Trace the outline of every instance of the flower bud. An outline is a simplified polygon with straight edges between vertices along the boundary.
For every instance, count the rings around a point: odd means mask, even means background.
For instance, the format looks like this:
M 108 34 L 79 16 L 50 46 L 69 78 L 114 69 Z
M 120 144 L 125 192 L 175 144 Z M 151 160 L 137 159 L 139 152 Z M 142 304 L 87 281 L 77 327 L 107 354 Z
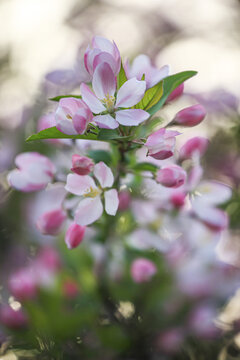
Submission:
M 94 165 L 93 161 L 89 158 L 84 156 L 81 156 L 77 154 L 73 154 L 75 155 L 72 155 L 72 166 L 71 170 L 75 173 L 79 175 L 87 175 L 91 172 L 92 172 Z
M 82 241 L 84 237 L 86 227 L 85 226 L 81 226 L 75 223 L 72 223 L 66 232 L 65 241 L 66 244 L 69 249 L 72 249 L 78 246 Z
M 14 329 L 19 329 L 25 327 L 27 324 L 27 320 L 26 316 L 21 309 L 16 310 L 12 309 L 9 305 L 5 305 L 1 307 L 0 312 L 0 319 L 2 323 L 3 324 L 8 327 Z
M 171 92 L 166 101 L 166 103 L 170 102 L 176 99 L 181 96 L 184 90 L 184 83 L 183 83 L 179 85 L 176 89 Z
M 175 192 L 171 195 L 170 200 L 171 204 L 176 208 L 180 208 L 184 205 L 185 201 L 186 194 L 182 192 Z
M 33 273 L 30 269 L 26 268 L 18 271 L 11 276 L 8 283 L 9 288 L 13 296 L 22 301 L 24 300 L 31 299 L 35 297 L 37 292 L 37 285 L 36 280 Z
M 180 160 L 183 160 L 191 158 L 195 155 L 201 156 L 206 152 L 209 142 L 209 140 L 203 137 L 201 137 L 197 136 L 199 137 L 194 137 L 190 139 L 181 147 L 179 155 Z
M 184 184 L 184 183 L 186 179 L 186 172 L 180 166 L 174 165 L 170 165 L 158 170 L 156 178 L 157 182 L 164 186 L 169 187 L 177 188 Z
M 150 156 L 158 160 L 163 160 L 168 158 L 172 156 L 174 152 L 175 144 L 176 140 L 175 137 L 180 134 L 179 132 L 170 130 L 166 130 L 165 128 L 162 128 L 153 133 L 148 137 L 146 142 L 145 145 L 148 149 L 148 153 L 147 156 Z
M 62 209 L 59 209 L 47 212 L 46 212 L 41 216 L 38 219 L 36 225 L 38 229 L 42 234 L 47 235 L 57 235 L 61 230 L 62 225 L 66 218 L 66 214 Z
M 119 203 L 118 210 L 120 211 L 124 211 L 128 209 L 129 208 L 130 200 L 131 202 L 131 197 L 129 192 L 125 190 L 121 191 L 120 191 L 118 195 L 119 199 Z
M 173 123 L 176 124 L 190 127 L 195 126 L 202 122 L 206 115 L 206 111 L 204 107 L 200 104 L 196 104 L 196 105 L 191 106 L 184 109 L 178 112 L 173 120 Z
M 147 259 L 143 258 L 139 258 L 135 260 L 134 260 L 131 266 L 131 275 L 133 280 L 137 283 L 141 283 L 150 281 L 154 274 L 156 273 L 157 269 L 154 263 L 151 261 Z

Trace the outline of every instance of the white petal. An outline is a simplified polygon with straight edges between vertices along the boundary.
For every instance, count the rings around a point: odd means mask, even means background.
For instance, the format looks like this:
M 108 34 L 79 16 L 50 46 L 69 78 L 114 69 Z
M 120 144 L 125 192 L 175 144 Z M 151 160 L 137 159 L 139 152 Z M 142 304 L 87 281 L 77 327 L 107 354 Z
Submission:
M 94 117 L 94 120 L 97 125 L 101 128 L 112 129 L 116 129 L 119 125 L 118 123 L 111 115 L 107 114 L 105 115 L 99 115 Z
M 114 180 L 113 174 L 110 168 L 103 162 L 100 162 L 95 165 L 94 170 L 93 172 L 95 177 L 96 177 L 100 184 L 102 188 L 111 187 L 112 187 Z
M 135 78 L 132 78 L 124 83 L 119 90 L 117 95 L 116 104 L 117 107 L 130 107 L 135 105 L 141 100 L 144 95 L 146 88 L 146 82 L 144 81 L 139 81 Z
M 126 126 L 136 126 L 138 125 L 149 118 L 150 114 L 145 111 L 140 109 L 131 109 L 127 110 L 121 110 L 116 112 L 116 119 L 119 124 Z
M 116 83 L 114 74 L 112 70 L 112 69 L 108 63 L 104 62 L 104 63 L 99 64 L 96 68 L 94 72 L 92 84 L 94 92 L 98 98 L 103 100 L 107 95 L 112 96 L 114 95 L 116 88 Z
M 83 101 L 88 105 L 90 109 L 93 113 L 97 114 L 101 112 L 106 110 L 106 109 L 99 99 L 96 96 L 90 89 L 86 84 L 82 83 L 80 87 L 80 89 L 82 96 Z
M 225 202 L 231 198 L 232 194 L 231 188 L 228 186 L 224 184 L 218 182 L 212 181 L 202 181 L 196 189 L 196 192 L 201 194 L 202 196 L 198 199 L 206 203 L 214 205 L 221 204 Z
M 96 186 L 94 181 L 90 176 L 86 175 L 69 174 L 67 177 L 67 182 L 65 188 L 67 191 L 73 194 L 78 195 L 83 195 L 90 191 L 90 188 L 96 189 Z
M 115 216 L 118 208 L 119 202 L 118 194 L 116 189 L 110 189 L 112 190 L 105 191 L 104 195 L 105 201 L 105 209 L 107 213 L 107 214 Z
M 99 196 L 98 196 L 94 198 L 86 198 L 81 201 L 80 202 L 76 210 L 74 219 L 77 224 L 83 226 L 85 226 L 91 224 L 100 218 L 103 212 L 103 206 L 101 200 Z

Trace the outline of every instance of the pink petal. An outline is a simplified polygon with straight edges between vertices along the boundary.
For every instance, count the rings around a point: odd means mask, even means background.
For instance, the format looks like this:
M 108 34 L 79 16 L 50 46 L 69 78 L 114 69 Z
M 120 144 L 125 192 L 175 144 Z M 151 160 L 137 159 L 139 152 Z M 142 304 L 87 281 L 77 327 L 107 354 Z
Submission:
M 200 201 L 211 205 L 216 205 L 224 203 L 230 199 L 232 195 L 232 192 L 230 187 L 226 185 L 219 182 L 213 181 L 202 181 L 196 189 L 196 191 L 202 195 L 200 199 L 202 200 Z
M 116 119 L 119 124 L 126 126 L 136 126 L 138 125 L 149 118 L 150 114 L 145 111 L 140 109 L 130 109 L 126 110 L 121 110 L 116 112 Z
M 86 198 L 81 201 L 80 202 L 75 213 L 75 221 L 78 225 L 85 226 L 90 224 L 94 222 L 100 218 L 103 212 L 103 206 L 101 200 L 99 196 L 98 196 L 94 198 Z
M 124 83 L 119 90 L 117 95 L 116 104 L 117 107 L 130 107 L 135 105 L 141 100 L 144 95 L 146 88 L 146 82 L 144 81 L 139 81 L 135 78 L 132 78 Z
M 114 46 L 112 42 L 109 40 L 103 37 L 99 36 L 95 36 L 92 41 L 92 46 L 101 50 L 102 51 L 107 52 L 111 54 L 113 54 L 115 50 L 114 51 Z
M 119 203 L 118 194 L 118 193 L 116 189 L 110 189 L 112 190 L 105 191 L 104 195 L 105 201 L 105 209 L 107 213 L 107 214 L 115 216 L 118 208 Z
M 73 222 L 69 227 L 66 233 L 65 240 L 66 246 L 67 244 L 68 249 L 72 249 L 77 247 L 82 241 L 84 237 L 85 231 L 85 226 L 81 226 Z
M 95 93 L 99 99 L 104 99 L 107 95 L 112 96 L 114 95 L 116 88 L 116 83 L 114 74 L 109 64 L 105 62 L 100 64 L 96 67 L 96 68 L 94 72 L 93 79 L 92 83 L 93 89 Z
M 99 162 L 99 163 L 95 165 L 94 170 L 93 172 L 95 177 L 96 177 L 100 184 L 102 188 L 111 187 L 112 187 L 114 180 L 113 174 L 110 168 L 103 162 Z
M 82 98 L 87 105 L 88 105 L 92 112 L 97 114 L 103 112 L 101 111 L 105 111 L 106 109 L 99 99 L 96 96 L 90 89 L 86 84 L 82 83 L 80 87 L 81 95 L 82 93 Z
M 105 115 L 99 115 L 94 117 L 94 120 L 97 125 L 101 128 L 112 129 L 116 129 L 119 125 L 118 123 L 111 115 L 107 114 Z
M 41 190 L 45 188 L 47 184 L 46 183 L 32 184 L 27 176 L 28 175 L 23 172 L 18 170 L 13 170 L 8 174 L 7 179 L 11 187 L 24 192 L 29 192 Z
M 89 192 L 90 188 L 96 189 L 96 186 L 94 181 L 90 176 L 86 175 L 80 176 L 82 175 L 73 174 L 69 174 L 67 177 L 67 182 L 65 188 L 67 191 L 73 194 L 78 195 L 83 195 Z
M 72 120 L 74 127 L 74 128 L 78 134 L 84 134 L 87 128 L 88 122 L 87 118 L 82 116 L 79 114 L 75 114 L 75 115 Z
M 95 70 L 98 65 L 101 64 L 106 63 L 110 66 L 112 70 L 115 75 L 117 74 L 117 67 L 118 65 L 113 57 L 110 53 L 104 52 L 102 52 L 96 56 L 95 57 L 93 63 L 93 69 Z

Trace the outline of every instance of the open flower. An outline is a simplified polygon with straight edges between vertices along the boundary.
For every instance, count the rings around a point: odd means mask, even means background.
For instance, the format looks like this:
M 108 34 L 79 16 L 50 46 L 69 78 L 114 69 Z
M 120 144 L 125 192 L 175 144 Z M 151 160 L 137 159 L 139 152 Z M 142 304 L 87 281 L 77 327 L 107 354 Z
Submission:
M 29 192 L 36 191 L 44 189 L 47 185 L 52 179 L 55 171 L 55 168 L 52 162 L 46 157 L 36 152 L 27 152 L 18 155 L 15 160 L 15 163 L 18 169 L 12 170 L 8 175 L 8 181 L 11 186 L 18 190 L 25 192 Z
M 68 97 L 69 98 L 64 98 L 60 99 L 58 107 L 55 114 L 56 126 L 58 130 L 66 134 L 71 135 L 84 134 L 87 128 L 88 123 L 92 120 L 92 114 L 90 110 L 86 104 L 80 99 Z
M 93 80 L 92 84 L 94 92 L 93 93 L 86 84 L 82 83 L 80 87 L 83 100 L 89 107 L 94 114 L 98 114 L 93 118 L 97 125 L 101 128 L 113 129 L 117 128 L 120 124 L 126 126 L 137 126 L 148 118 L 149 114 L 143 110 L 139 109 L 121 109 L 131 107 L 137 104 L 143 98 L 146 88 L 146 81 L 139 81 L 135 78 L 129 80 L 124 83 L 115 96 L 116 88 L 116 80 L 113 72 L 108 63 L 105 62 L 97 66 L 93 76 Z
M 121 65 L 121 58 L 120 53 L 115 43 L 110 41 L 103 37 L 95 36 L 92 41 L 91 47 L 88 47 L 84 55 L 84 61 L 85 67 L 89 74 L 92 76 L 95 70 L 98 65 L 104 62 L 108 64 L 111 68 L 115 76 L 119 73 Z
M 145 145 L 148 149 L 148 153 L 147 155 L 159 160 L 163 160 L 168 158 L 172 156 L 174 152 L 175 143 L 176 141 L 175 137 L 180 134 L 179 132 L 170 130 L 167 130 L 164 128 L 158 130 L 152 134 L 148 137 L 146 142 Z
M 105 208 L 106 213 L 113 216 L 116 214 L 118 207 L 119 202 L 117 190 L 115 189 L 106 190 L 106 188 L 110 188 L 113 186 L 114 178 L 111 170 L 104 162 L 100 162 L 95 165 L 93 173 L 99 184 L 98 187 L 93 178 L 88 175 L 83 176 L 75 174 L 69 174 L 67 177 L 66 190 L 75 195 L 78 195 L 83 197 L 78 206 L 75 212 L 75 216 L 74 221 L 79 225 L 83 226 L 88 225 L 94 222 L 101 217 L 103 211 L 102 194 L 104 198 Z
M 132 64 L 130 65 L 128 61 L 125 63 L 124 68 L 128 79 L 135 77 L 139 80 L 141 80 L 143 76 L 144 74 L 147 88 L 151 88 L 163 79 L 169 75 L 169 67 L 170 66 L 166 65 L 159 69 L 152 65 L 150 60 L 148 56 L 141 54 L 135 58 Z

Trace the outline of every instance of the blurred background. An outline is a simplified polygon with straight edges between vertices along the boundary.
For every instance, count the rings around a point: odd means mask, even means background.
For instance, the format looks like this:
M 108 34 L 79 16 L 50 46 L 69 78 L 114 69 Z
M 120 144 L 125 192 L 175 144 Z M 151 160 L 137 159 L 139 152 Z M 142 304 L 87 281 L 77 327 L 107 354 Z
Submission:
M 132 58 L 141 53 L 149 55 L 158 67 L 169 64 L 172 73 L 188 70 L 198 70 L 198 75 L 186 83 L 184 96 L 162 112 L 164 118 L 170 120 L 175 113 L 185 106 L 199 102 L 205 106 L 208 112 L 207 119 L 196 128 L 186 130 L 181 142 L 193 135 L 205 135 L 212 140 L 204 162 L 207 177 L 225 182 L 233 187 L 233 199 L 226 206 L 230 219 L 230 243 L 235 245 L 224 248 L 220 255 L 226 254 L 228 264 L 234 266 L 231 279 L 234 283 L 233 289 L 237 290 L 240 262 L 240 248 L 238 244 L 240 227 L 240 196 L 239 192 L 240 176 L 240 122 L 239 107 L 240 85 L 240 1 L 236 0 L 166 0 L 88 0 L 0 0 L 0 102 L 1 106 L 0 119 L 0 255 L 1 265 L 0 282 L 5 286 L 7 275 L 16 267 L 25 263 L 25 259 L 35 255 L 37 247 L 36 243 L 49 244 L 49 237 L 45 240 L 25 223 L 25 215 L 30 205 L 23 200 L 26 196 L 19 193 L 11 193 L 6 182 L 6 173 L 13 168 L 15 155 L 22 151 L 39 151 L 57 158 L 55 152 L 47 143 L 27 144 L 23 140 L 30 134 L 36 132 L 39 117 L 53 109 L 53 104 L 47 103 L 47 98 L 64 93 L 73 93 L 67 81 L 63 81 L 61 85 L 48 81 L 47 74 L 55 70 L 74 68 L 79 49 L 85 48 L 94 35 L 102 35 L 116 42 L 124 59 Z M 228 314 L 222 313 L 221 321 L 231 323 L 240 318 L 239 295 L 227 306 Z M 209 304 L 223 308 L 233 294 L 227 291 L 223 296 L 213 295 Z M 222 347 L 218 344 L 212 346 L 209 359 L 215 359 Z M 239 353 L 234 357 L 228 357 L 225 347 L 219 360 L 238 358 Z M 8 294 L 1 287 L 0 300 L 7 298 Z M 199 359 L 193 354 L 189 353 L 189 360 Z M 27 196 L 30 204 L 32 196 Z M 225 344 L 231 342 L 228 337 Z M 112 359 L 106 355 L 104 359 Z

